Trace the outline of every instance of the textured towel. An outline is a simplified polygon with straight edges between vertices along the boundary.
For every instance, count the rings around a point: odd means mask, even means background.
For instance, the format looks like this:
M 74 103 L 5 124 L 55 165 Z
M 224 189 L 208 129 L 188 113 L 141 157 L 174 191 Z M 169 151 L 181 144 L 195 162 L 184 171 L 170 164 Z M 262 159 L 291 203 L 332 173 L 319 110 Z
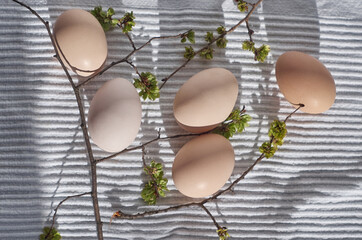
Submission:
M 337 92 L 335 104 L 324 114 L 312 115 L 299 112 L 290 119 L 285 143 L 273 158 L 263 161 L 241 182 L 235 187 L 234 192 L 206 205 L 221 225 L 227 227 L 233 239 L 362 239 L 362 2 L 358 0 L 325 0 L 315 1 L 265 0 L 250 19 L 256 44 L 270 44 L 272 51 L 267 61 L 262 64 L 255 62 L 251 53 L 241 50 L 241 42 L 248 38 L 246 28 L 242 26 L 226 37 L 229 41 L 227 49 L 216 49 L 213 61 L 202 60 L 198 57 L 169 81 L 161 91 L 161 98 L 155 102 L 142 102 L 143 116 L 141 129 L 132 147 L 154 138 L 159 128 L 163 137 L 183 133 L 173 118 L 172 107 L 173 98 L 182 84 L 195 73 L 210 67 L 223 67 L 233 72 L 239 83 L 237 106 L 245 105 L 248 112 L 253 118 L 245 133 L 235 136 L 232 140 L 236 155 L 236 164 L 231 180 L 236 178 L 258 157 L 258 146 L 266 140 L 269 124 L 276 118 L 282 119 L 294 109 L 281 94 L 276 83 L 274 66 L 279 55 L 290 50 L 303 51 L 319 59 L 329 69 L 335 80 Z M 49 225 L 55 206 L 66 196 L 90 191 L 89 167 L 79 120 L 77 105 L 71 88 L 59 64 L 53 57 L 54 53 L 45 28 L 28 10 L 8 0 L 3 0 L 0 6 L 0 232 L 0 239 L 37 239 L 44 225 Z M 172 162 L 176 153 L 189 138 L 154 143 L 147 147 L 147 161 L 154 159 L 164 164 L 170 191 L 155 207 L 147 207 L 140 197 L 144 177 L 140 151 L 127 153 L 98 165 L 99 199 L 105 239 L 217 239 L 216 230 L 211 220 L 202 209 L 194 207 L 134 220 L 114 220 L 112 225 L 106 224 L 116 210 L 133 213 L 191 201 L 176 190 L 171 177 Z M 52 24 L 63 11 L 72 8 L 90 10 L 95 6 L 114 7 L 118 18 L 126 11 L 134 11 L 137 25 L 131 35 L 138 47 L 153 36 L 178 34 L 192 28 L 196 33 L 196 50 L 205 44 L 203 38 L 206 31 L 213 31 L 221 24 L 229 28 L 245 15 L 239 12 L 232 0 L 223 1 L 131 0 L 23 0 Z M 97 239 L 91 198 L 86 196 L 67 201 L 58 211 L 56 225 L 64 239 Z M 154 72 L 159 80 L 168 75 L 183 62 L 184 45 L 177 39 L 155 41 L 131 58 L 141 71 Z M 96 91 L 105 81 L 117 77 L 123 77 L 131 81 L 136 75 L 128 65 L 118 65 L 87 85 L 82 93 L 87 113 L 90 102 Z M 121 58 L 131 51 L 127 38 L 118 30 L 107 33 L 109 53 L 107 63 Z M 107 156 L 104 152 L 92 144 L 96 157 Z

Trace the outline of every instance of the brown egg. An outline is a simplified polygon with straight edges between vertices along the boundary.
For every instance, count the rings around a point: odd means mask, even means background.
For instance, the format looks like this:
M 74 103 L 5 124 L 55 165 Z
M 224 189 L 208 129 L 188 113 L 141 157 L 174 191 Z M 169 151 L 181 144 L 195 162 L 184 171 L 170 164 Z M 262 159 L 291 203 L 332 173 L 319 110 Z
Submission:
M 210 68 L 202 71 L 196 74 L 186 81 L 176 94 L 173 107 L 175 118 L 181 127 L 188 131 L 195 133 L 205 132 L 214 128 L 228 117 L 234 107 L 238 93 L 238 83 L 234 75 L 228 70 L 221 68 Z
M 197 137 L 189 141 L 180 149 L 175 158 L 172 169 L 172 175 L 175 186 L 181 193 L 189 197 L 196 198 L 205 197 L 215 193 L 224 185 L 231 175 L 234 167 L 235 160 L 234 151 L 229 141 L 223 136 L 215 134 L 206 134 Z
M 88 127 L 90 135 L 94 143 L 103 150 L 110 152 L 117 152 L 122 150 L 129 146 L 135 139 L 140 128 L 142 111 L 140 99 L 135 87 L 127 80 L 122 78 L 118 78 L 107 82 L 97 91 L 91 102 L 88 115 Z
M 96 18 L 88 12 L 80 9 L 72 9 L 66 11 L 60 15 L 57 19 L 53 29 L 54 38 L 57 44 L 57 47 L 61 58 L 67 67 L 81 76 L 89 76 L 98 71 L 105 62 L 107 55 L 107 43 L 104 31 Z
M 328 70 L 320 61 L 309 55 L 295 51 L 291 51 L 285 53 L 278 58 L 276 65 L 276 77 L 280 90 L 288 101 L 293 104 L 297 104 L 301 103 L 306 106 L 300 109 L 305 112 L 314 114 L 321 113 L 329 109 L 334 104 L 336 93 L 336 87 L 332 76 Z

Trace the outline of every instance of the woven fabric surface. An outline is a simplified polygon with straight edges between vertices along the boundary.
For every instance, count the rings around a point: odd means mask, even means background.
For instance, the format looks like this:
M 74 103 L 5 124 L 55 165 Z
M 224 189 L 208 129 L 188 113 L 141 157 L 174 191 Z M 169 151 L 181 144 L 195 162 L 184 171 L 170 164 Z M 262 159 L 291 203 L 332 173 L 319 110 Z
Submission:
M 254 62 L 252 54 L 241 49 L 241 42 L 249 38 L 244 24 L 227 37 L 229 41 L 227 49 L 216 49 L 212 62 L 197 58 L 170 79 L 162 90 L 160 99 L 154 102 L 142 101 L 142 125 L 133 146 L 155 138 L 160 128 L 162 137 L 185 133 L 177 124 L 173 116 L 172 103 L 177 91 L 192 75 L 206 68 L 221 67 L 228 69 L 236 76 L 239 84 L 239 94 L 236 106 L 244 106 L 253 119 L 245 132 L 231 139 L 236 155 L 235 171 L 226 186 L 252 164 L 258 155 L 258 146 L 268 139 L 267 133 L 270 124 L 275 118 L 283 119 L 294 109 L 280 93 L 275 76 L 275 62 L 282 53 L 292 50 L 302 51 L 319 59 L 330 71 L 335 80 L 337 93 L 334 105 L 326 113 L 314 115 L 298 112 L 287 122 L 288 133 L 284 144 L 273 158 L 264 160 L 229 193 L 206 205 L 221 225 L 227 227 L 233 239 L 362 239 L 362 2 L 358 0 L 333 1 L 321 0 L 294 1 L 286 0 L 265 0 L 250 19 L 256 44 L 269 44 L 272 52 L 264 64 Z M 56 58 L 46 30 L 39 20 L 26 9 L 9 0 L 3 0 L 0 9 L 0 239 L 37 239 L 43 227 L 50 223 L 55 206 L 67 196 L 90 191 L 90 173 L 75 96 Z M 161 141 L 148 146 L 146 160 L 156 159 L 164 164 L 170 191 L 155 207 L 146 206 L 140 197 L 144 177 L 140 151 L 129 152 L 97 165 L 99 200 L 105 239 L 217 239 L 215 226 L 203 210 L 197 207 L 186 208 L 135 220 L 115 220 L 108 224 L 110 218 L 116 210 L 133 213 L 185 203 L 193 200 L 180 194 L 172 181 L 171 170 L 175 153 L 191 138 L 181 138 L 168 141 Z M 221 24 L 229 28 L 245 16 L 237 10 L 232 0 L 218 1 L 136 0 L 80 0 L 23 0 L 52 25 L 63 11 L 73 8 L 91 10 L 94 6 L 113 7 L 118 18 L 126 11 L 133 11 L 136 17 L 136 26 L 131 35 L 138 47 L 154 36 L 174 35 L 192 29 L 196 32 L 195 50 L 204 45 L 203 35 L 208 31 L 214 30 Z M 97 239 L 91 197 L 85 196 L 67 201 L 58 211 L 56 226 L 64 239 Z M 133 63 L 143 72 L 152 72 L 161 80 L 183 63 L 184 45 L 177 39 L 155 41 L 132 57 Z M 136 75 L 129 65 L 118 65 L 86 85 L 82 92 L 86 112 L 96 91 L 105 81 L 118 77 L 132 80 Z M 108 63 L 126 56 L 132 49 L 127 38 L 118 30 L 106 33 L 108 44 Z M 97 159 L 108 155 L 92 144 Z

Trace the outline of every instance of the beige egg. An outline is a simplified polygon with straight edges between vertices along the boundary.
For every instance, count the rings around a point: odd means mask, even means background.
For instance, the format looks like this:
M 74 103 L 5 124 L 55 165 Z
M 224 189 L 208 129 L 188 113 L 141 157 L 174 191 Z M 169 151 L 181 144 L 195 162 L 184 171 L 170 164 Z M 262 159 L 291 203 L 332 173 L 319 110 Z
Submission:
M 223 68 L 210 68 L 202 71 L 196 74 L 183 84 L 175 96 L 173 108 L 175 118 L 181 127 L 189 132 L 196 133 L 205 132 L 214 128 L 228 117 L 234 107 L 238 93 L 238 83 L 234 75 L 229 71 Z
M 135 87 L 127 80 L 122 78 L 118 78 L 107 82 L 97 91 L 91 102 L 88 115 L 88 129 L 93 142 L 100 148 L 108 152 L 117 152 L 122 150 L 129 146 L 135 139 L 140 128 L 142 111 L 140 99 Z
M 59 16 L 56 21 L 53 29 L 53 33 L 57 46 L 61 58 L 67 67 L 76 73 L 81 76 L 89 76 L 98 71 L 102 67 L 106 60 L 107 54 L 107 43 L 105 34 L 101 26 L 96 18 L 88 12 L 80 9 L 72 9 L 66 11 Z
M 290 103 L 295 104 L 303 103 L 306 106 L 300 109 L 305 112 L 314 114 L 321 113 L 329 109 L 334 103 L 336 95 L 336 90 L 335 83 L 332 76 L 326 67 L 317 59 L 309 55 L 295 51 L 291 51 L 283 54 L 278 58 L 276 65 L 276 76 L 279 87 L 284 96 Z
M 181 193 L 189 197 L 196 198 L 206 197 L 216 192 L 223 187 L 231 175 L 233 171 L 235 160 L 234 151 L 229 141 L 223 136 L 216 134 L 206 134 L 197 137 L 189 141 L 180 149 L 175 158 L 172 169 L 172 175 L 175 186 Z

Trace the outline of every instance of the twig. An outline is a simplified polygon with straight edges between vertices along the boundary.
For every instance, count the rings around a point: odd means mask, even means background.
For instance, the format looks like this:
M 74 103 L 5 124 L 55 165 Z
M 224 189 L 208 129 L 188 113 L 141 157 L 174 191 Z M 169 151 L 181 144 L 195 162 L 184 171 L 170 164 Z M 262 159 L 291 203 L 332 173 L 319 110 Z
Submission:
M 130 52 L 127 56 L 117 61 L 111 63 L 101 70 L 101 71 L 82 82 L 77 85 L 77 88 L 79 88 L 83 86 L 93 79 L 94 78 L 101 75 L 109 69 L 114 66 L 127 61 L 129 58 L 137 52 L 144 48 L 144 47 L 148 45 L 153 41 L 157 39 L 164 39 L 179 38 L 183 36 L 192 30 L 188 30 L 188 31 L 176 35 L 152 37 L 145 43 L 139 47 Z
M 204 205 L 205 204 L 201 204 L 199 205 L 203 210 L 204 208 L 204 210 L 209 216 L 212 220 L 218 231 L 218 229 L 221 229 L 221 226 L 217 223 L 215 218 L 214 217 L 210 212 Z
M 191 202 L 183 204 L 172 206 L 167 208 L 149 211 L 141 212 L 143 213 L 130 214 L 126 214 L 121 211 L 116 212 L 115 218 L 130 219 L 142 218 L 146 216 L 155 215 L 153 214 L 163 213 L 179 209 L 185 207 L 196 206 L 200 206 L 205 204 L 208 202 L 216 199 L 223 194 L 229 191 L 232 191 L 233 187 L 243 179 L 244 179 L 249 172 L 253 170 L 254 167 L 264 159 L 265 155 L 261 154 L 247 170 L 246 170 L 235 180 L 225 189 L 219 191 L 210 197 L 204 199 L 199 201 Z M 300 108 L 298 108 L 295 110 L 285 118 L 284 122 L 286 122 L 293 114 L 297 112 Z
M 240 26 L 243 22 L 248 21 L 251 15 L 255 10 L 258 6 L 263 0 L 260 0 L 254 4 L 250 5 L 252 6 L 252 8 L 243 19 L 242 19 L 235 25 L 228 30 L 223 34 L 220 35 L 216 38 L 215 38 L 211 41 L 205 46 L 194 53 L 195 56 L 202 52 L 204 50 L 211 46 L 213 43 L 220 39 L 226 37 L 224 36 L 232 32 Z M 176 69 L 168 76 L 162 79 L 162 83 L 160 87 L 158 88 L 161 90 L 168 80 L 172 77 L 179 71 L 187 65 L 192 59 L 186 59 L 183 64 Z
M 137 49 L 134 42 L 130 36 L 129 33 L 125 33 L 125 34 L 129 40 L 130 43 L 134 51 L 135 50 Z
M 252 42 L 253 42 L 252 36 L 254 33 L 254 32 L 250 27 L 247 19 L 246 21 L 245 21 L 248 32 L 249 38 L 251 43 Z
M 66 201 L 72 198 L 80 197 L 86 195 L 91 194 L 91 192 L 87 192 L 85 193 L 74 195 L 69 196 L 64 199 L 60 202 L 59 203 L 55 209 L 54 208 L 54 213 L 52 219 L 52 223 L 49 229 L 49 231 L 47 235 L 45 236 L 45 240 L 47 239 L 50 234 L 52 229 L 53 229 L 55 222 L 55 218 L 58 210 L 61 205 Z
M 158 136 L 155 138 L 151 140 L 146 142 L 141 145 L 135 147 L 127 148 L 119 152 L 113 154 L 109 156 L 96 160 L 96 163 L 98 163 L 114 158 L 114 157 L 124 153 L 136 150 L 141 149 L 146 146 L 157 141 L 162 140 L 174 139 L 176 138 L 192 136 L 199 136 L 206 133 L 192 134 L 182 134 L 171 136 L 164 137 L 160 137 L 160 133 L 158 131 Z
M 297 104 L 292 104 L 295 105 L 299 106 L 299 107 L 295 109 L 292 113 L 289 114 L 284 121 L 286 123 L 287 120 L 296 112 L 301 108 L 306 106 L 305 105 L 301 103 Z
M 142 80 L 141 74 L 139 73 L 138 69 L 131 61 L 127 60 L 125 62 L 129 64 L 135 71 L 136 73 L 140 78 Z
M 95 218 L 97 231 L 98 240 L 103 240 L 103 235 L 102 224 L 99 207 L 98 198 L 97 184 L 96 163 L 94 159 L 93 152 L 91 146 L 85 119 L 85 114 L 80 94 L 79 89 L 75 84 L 66 67 L 64 63 L 59 56 L 58 50 L 49 26 L 49 22 L 44 20 L 37 12 L 30 7 L 23 3 L 16 0 L 12 1 L 26 8 L 33 14 L 43 23 L 46 28 L 58 61 L 61 65 L 71 85 L 76 98 L 78 108 L 81 121 L 81 126 L 86 146 L 89 161 L 91 170 L 91 189 L 92 189 L 91 193 L 93 204 Z

